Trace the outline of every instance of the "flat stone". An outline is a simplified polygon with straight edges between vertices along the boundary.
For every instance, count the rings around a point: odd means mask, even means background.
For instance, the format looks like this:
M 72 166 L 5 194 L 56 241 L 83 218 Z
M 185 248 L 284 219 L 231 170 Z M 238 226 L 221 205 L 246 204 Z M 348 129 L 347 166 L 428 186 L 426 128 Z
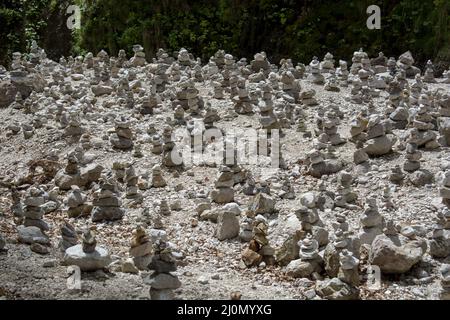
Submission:
M 144 283 L 149 285 L 152 287 L 151 288 L 159 290 L 164 289 L 176 289 L 180 287 L 181 283 L 177 277 L 169 273 L 154 273 L 148 277 L 144 279 Z
M 94 271 L 102 269 L 109 265 L 112 261 L 107 250 L 99 246 L 96 247 L 95 251 L 91 253 L 87 253 L 83 252 L 81 243 L 67 249 L 64 256 L 63 261 L 64 265 L 75 265 L 79 267 L 81 271 Z
M 49 239 L 38 227 L 32 226 L 27 227 L 21 226 L 17 227 L 18 233 L 18 241 L 26 244 L 39 243 L 45 245 L 51 244 Z

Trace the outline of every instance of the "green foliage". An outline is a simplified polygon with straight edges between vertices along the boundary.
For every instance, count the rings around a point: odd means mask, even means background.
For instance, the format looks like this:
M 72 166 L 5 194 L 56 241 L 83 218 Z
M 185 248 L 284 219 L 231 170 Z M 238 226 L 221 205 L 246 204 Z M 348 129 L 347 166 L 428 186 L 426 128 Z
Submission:
M 349 60 L 353 52 L 361 47 L 373 56 L 382 51 L 388 56 L 396 56 L 410 49 L 418 63 L 424 63 L 428 58 L 440 60 L 445 65 L 450 64 L 450 20 L 448 16 L 450 9 L 450 0 L 349 0 L 343 1 L 325 0 L 73 0 L 2 0 L 0 11 L 0 63 L 15 50 L 23 51 L 32 39 L 43 39 L 47 47 L 67 45 L 60 50 L 66 54 L 80 54 L 90 51 L 95 53 L 103 49 L 114 55 L 122 48 L 131 56 L 133 45 L 139 43 L 145 47 L 147 56 L 152 58 L 160 47 L 173 51 L 184 47 L 205 61 L 219 49 L 223 49 L 238 57 L 250 58 L 258 51 L 266 51 L 274 63 L 285 57 L 292 57 L 294 61 L 309 62 L 314 55 L 321 57 L 329 50 L 336 58 Z M 81 30 L 71 32 L 61 27 L 67 17 L 65 11 L 67 5 L 74 3 L 82 7 Z M 53 42 L 43 33 L 52 31 L 55 27 L 48 21 L 49 11 L 60 18 L 58 33 L 67 33 L 74 43 L 70 51 L 70 41 Z M 366 26 L 367 15 L 366 8 L 373 3 L 381 7 L 381 30 L 368 30 Z

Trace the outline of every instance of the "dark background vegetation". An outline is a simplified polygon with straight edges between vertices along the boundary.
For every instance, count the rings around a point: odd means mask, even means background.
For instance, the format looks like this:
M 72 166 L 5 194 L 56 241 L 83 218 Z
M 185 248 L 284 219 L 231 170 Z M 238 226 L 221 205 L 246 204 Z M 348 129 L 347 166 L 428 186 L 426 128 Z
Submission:
M 272 62 L 279 62 L 280 58 L 289 57 L 298 62 L 308 63 L 315 54 L 322 58 L 328 50 L 338 59 L 350 60 L 353 52 L 361 47 L 373 57 L 381 50 L 388 56 L 397 56 L 410 49 L 420 67 L 431 58 L 441 70 L 450 65 L 450 0 L 249 0 L 25 0 L 0 0 L 0 64 L 7 65 L 12 52 L 17 51 L 25 52 L 33 38 L 47 51 L 49 58 L 58 59 L 61 55 L 81 54 L 91 51 L 96 54 L 101 48 L 114 55 L 122 48 L 131 56 L 133 44 L 143 44 L 148 58 L 152 58 L 159 47 L 172 51 L 184 47 L 205 61 L 220 48 L 238 57 L 252 58 L 255 52 L 265 51 Z M 66 28 L 66 8 L 73 3 L 82 7 L 81 31 L 72 32 Z M 367 14 L 366 9 L 371 3 L 381 7 L 381 30 L 369 30 L 366 26 Z

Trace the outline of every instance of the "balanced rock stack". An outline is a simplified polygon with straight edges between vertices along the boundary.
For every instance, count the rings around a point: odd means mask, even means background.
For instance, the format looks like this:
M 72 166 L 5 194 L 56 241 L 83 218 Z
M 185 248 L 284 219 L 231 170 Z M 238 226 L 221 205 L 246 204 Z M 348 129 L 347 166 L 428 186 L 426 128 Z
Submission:
M 237 88 L 238 92 L 237 99 L 235 96 L 234 101 L 234 109 L 236 113 L 241 114 L 249 114 L 253 113 L 253 106 L 252 102 L 249 97 L 249 93 L 248 90 L 245 85 L 246 83 L 245 78 L 241 77 L 239 77 L 237 83 Z
M 320 218 L 316 204 L 317 199 L 314 193 L 309 192 L 302 195 L 301 200 L 302 206 L 295 211 L 295 216 L 296 215 L 301 224 L 301 231 L 305 234 L 311 234 L 313 238 L 317 241 L 319 246 L 322 247 L 329 243 L 329 234 L 323 223 Z
M 248 248 L 243 251 L 242 256 L 243 261 L 247 267 L 258 266 L 263 261 L 266 265 L 270 265 L 274 263 L 274 257 L 275 250 L 270 246 L 267 238 L 268 232 L 268 225 L 266 220 L 263 216 L 259 215 L 255 218 L 253 230 L 253 238 L 250 242 Z
M 348 80 L 349 74 L 347 62 L 343 60 L 339 60 L 339 66 L 336 70 L 336 75 L 340 85 L 344 87 L 347 87 L 348 85 Z
M 450 170 L 447 170 L 443 175 L 441 180 L 440 195 L 442 197 L 442 201 L 449 209 L 450 207 Z
M 130 122 L 124 117 L 122 116 L 115 119 L 115 133 L 111 135 L 110 139 L 111 143 L 115 148 L 125 150 L 130 150 L 133 146 L 133 134 L 130 128 Z
M 447 258 L 450 254 L 450 232 L 448 226 L 446 226 L 447 222 L 445 218 L 444 214 L 438 216 L 436 220 L 437 220 L 432 233 L 432 238 L 429 242 L 429 254 L 434 258 Z
M 320 70 L 320 63 L 317 57 L 313 57 L 313 59 L 310 63 L 309 65 L 311 74 L 310 79 L 312 83 L 319 85 L 323 85 L 325 81 L 325 79 Z
M 265 83 L 263 86 L 263 99 L 259 102 L 258 106 L 260 111 L 260 123 L 262 128 L 268 130 L 269 134 L 272 129 L 279 129 L 280 125 L 278 119 L 273 110 L 272 90 L 269 84 Z
M 222 204 L 229 203 L 234 201 L 234 188 L 233 190 L 234 183 L 234 174 L 232 170 L 228 166 L 222 165 L 219 170 L 215 184 L 214 182 L 215 189 L 211 191 L 211 198 L 214 202 Z
M 335 59 L 334 61 L 334 56 L 329 52 L 328 51 L 324 57 L 324 60 L 322 61 L 320 65 L 323 74 L 324 73 L 334 73 L 335 69 L 334 66 Z
M 320 122 L 322 127 L 318 129 L 323 132 L 319 135 L 318 139 L 321 143 L 328 144 L 328 143 L 334 146 L 342 144 L 346 142 L 345 139 L 341 138 L 338 132 L 339 118 L 335 116 L 333 112 L 325 112 L 325 118 Z
M 427 95 L 421 95 L 421 99 L 418 101 L 422 102 L 419 107 L 416 114 L 413 119 L 412 123 L 413 127 L 410 131 L 410 139 L 418 145 L 418 147 L 423 147 L 428 150 L 432 150 L 436 149 L 440 147 L 440 145 L 437 141 L 437 135 L 435 131 L 434 132 L 436 120 L 431 113 L 431 103 Z
M 152 260 L 152 256 L 153 248 L 149 237 L 146 232 L 144 228 L 139 226 L 133 231 L 133 237 L 131 243 L 131 247 L 129 253 L 133 260 L 135 266 L 140 270 L 148 270 L 148 266 Z
M 367 59 L 368 57 L 367 53 L 364 52 L 362 48 L 358 49 L 360 50 L 354 52 L 353 55 L 352 60 L 352 64 L 350 68 L 350 71 L 352 75 L 357 75 L 359 71 L 362 67 L 362 61 L 363 59 Z
M 308 173 L 309 174 L 314 177 L 319 178 L 324 175 L 328 175 L 339 172 L 343 168 L 342 160 L 330 158 L 331 159 L 325 159 L 325 157 L 318 149 L 310 151 L 307 155 L 307 161 L 309 162 Z
M 174 124 L 177 125 L 185 125 L 186 123 L 185 116 L 185 112 L 182 106 L 181 105 L 177 105 L 174 110 Z
M 439 113 L 440 117 L 439 120 L 439 131 L 441 135 L 440 143 L 445 146 L 450 146 L 450 94 L 444 94 L 437 98 L 437 104 L 439 108 Z M 449 73 L 450 75 L 450 70 Z
M 392 148 L 396 141 L 395 136 L 391 135 L 386 135 L 388 126 L 387 124 L 387 120 L 382 121 L 380 115 L 374 114 L 369 117 L 367 125 L 367 139 L 364 145 L 364 151 L 370 156 L 380 156 L 391 152 Z
M 158 134 L 154 134 L 151 139 L 152 147 L 151 152 L 154 154 L 162 154 L 163 152 L 163 143 L 160 136 Z
M 71 190 L 68 195 L 66 202 L 68 208 L 67 213 L 69 218 L 74 218 L 85 215 L 89 214 L 92 209 L 92 205 L 87 203 L 86 204 L 87 197 L 81 190 L 77 185 L 71 186 Z
M 185 77 L 181 77 L 183 78 L 178 82 L 176 94 L 177 100 L 174 101 L 175 106 L 179 104 L 186 110 L 189 110 L 192 114 L 196 114 L 200 113 L 200 110 L 203 106 L 203 100 L 198 96 L 199 90 L 195 87 L 195 83 L 193 79 L 189 79 Z
M 313 89 L 309 89 L 302 91 L 300 95 L 300 99 L 303 105 L 308 106 L 313 106 L 318 105 L 317 99 L 315 97 L 316 91 Z
M 256 72 L 260 72 L 262 69 L 266 76 L 267 76 L 270 71 L 270 64 L 268 60 L 265 52 L 261 52 L 254 55 L 254 60 L 251 61 L 250 64 L 252 71 L 256 73 Z
M 31 187 L 29 190 L 27 195 L 24 201 L 25 208 L 24 209 L 24 217 L 25 215 L 24 226 L 27 227 L 37 227 L 43 231 L 48 231 L 49 227 L 47 223 L 42 219 L 45 213 L 42 207 L 45 202 L 44 192 L 36 187 Z
M 434 75 L 434 69 L 433 64 L 431 60 L 428 60 L 426 66 L 425 72 L 424 74 L 423 81 L 429 83 L 436 83 L 436 81 Z
M 133 48 L 134 56 L 135 57 L 131 58 L 130 63 L 133 67 L 140 67 L 145 65 L 146 61 L 145 57 L 144 48 L 140 45 L 134 45 Z
M 103 176 L 99 182 L 100 190 L 97 190 L 94 194 L 93 207 L 91 218 L 93 222 L 101 221 L 106 220 L 116 220 L 121 219 L 125 212 L 123 208 L 121 208 L 121 201 L 119 195 L 118 187 L 116 182 L 114 178 L 106 176 Z
M 418 149 L 418 148 L 417 144 L 413 143 L 408 143 L 406 147 L 405 162 L 402 169 L 408 172 L 413 172 L 419 169 L 420 169 L 420 160 L 422 156 L 422 154 Z
M 143 196 L 139 193 L 138 188 L 138 176 L 136 173 L 133 165 L 129 165 L 126 169 L 125 172 L 125 176 L 124 178 L 126 186 L 126 199 L 129 199 L 133 205 L 137 204 L 142 203 L 143 199 Z
M 360 232 L 359 237 L 362 244 L 371 244 L 377 235 L 383 234 L 383 218 L 378 209 L 376 198 L 371 197 L 366 200 L 365 207 L 361 217 L 360 222 L 362 229 Z
M 283 71 L 280 76 L 281 88 L 288 96 L 293 98 L 296 103 L 299 101 L 300 97 L 301 87 L 300 80 L 295 79 L 295 78 L 294 74 L 290 71 Z
M 324 86 L 324 89 L 328 91 L 339 92 L 340 90 L 338 81 L 334 72 L 330 74 L 330 75 L 327 79 Z
M 79 267 L 81 271 L 94 271 L 102 269 L 109 265 L 111 263 L 111 259 L 107 250 L 103 247 L 97 246 L 97 242 L 94 233 L 88 227 L 83 231 L 82 238 L 82 243 L 68 248 L 65 252 L 63 259 L 63 264 L 68 266 L 75 265 Z
M 298 246 L 300 247 L 299 254 L 299 259 L 293 260 L 286 266 L 287 275 L 291 276 L 295 278 L 309 278 L 314 274 L 318 275 L 322 272 L 323 268 L 323 260 L 319 253 L 319 246 L 317 240 L 313 239 L 311 235 L 309 235 L 304 239 L 299 241 Z
M 414 62 L 414 60 L 410 51 L 408 51 L 400 55 L 400 56 L 397 62 L 397 67 L 405 72 L 406 76 L 410 78 L 413 78 L 416 74 L 420 74 L 420 72 L 421 72 L 419 68 L 413 66 Z
M 181 153 L 176 149 L 175 143 L 172 139 L 172 128 L 169 126 L 165 126 L 163 130 L 163 158 L 162 163 L 167 167 L 174 167 L 183 165 L 183 161 Z
M 149 268 L 149 269 L 154 271 L 150 276 L 144 279 L 144 283 L 149 284 L 150 286 L 150 296 L 152 300 L 170 300 L 174 299 L 174 290 L 179 288 L 182 285 L 177 276 L 171 273 L 172 272 L 176 271 L 177 267 L 176 262 L 168 243 L 164 237 L 160 236 L 159 238 L 155 239 L 153 247 L 154 251 Z
M 167 184 L 163 176 L 162 175 L 161 167 L 159 165 L 155 165 L 152 169 L 152 187 L 157 188 L 161 188 L 166 186 Z
M 78 244 L 78 236 L 76 231 L 74 227 L 66 221 L 63 224 L 60 229 L 61 235 L 61 239 L 59 245 L 60 249 L 64 252 L 69 248 Z

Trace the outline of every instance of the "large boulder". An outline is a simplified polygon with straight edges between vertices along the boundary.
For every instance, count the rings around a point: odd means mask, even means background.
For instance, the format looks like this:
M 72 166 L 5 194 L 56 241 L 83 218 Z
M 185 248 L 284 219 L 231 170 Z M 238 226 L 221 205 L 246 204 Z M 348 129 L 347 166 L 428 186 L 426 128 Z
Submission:
M 239 221 L 234 212 L 230 211 L 224 211 L 219 213 L 216 232 L 216 237 L 220 240 L 232 239 L 238 236 L 240 227 Z
M 23 226 L 19 226 L 17 230 L 18 232 L 18 241 L 22 243 L 29 244 L 37 243 L 41 244 L 46 245 L 50 244 L 50 240 L 41 230 L 41 229 L 35 226 L 31 226 L 25 227 Z
M 36 73 L 32 73 L 25 76 L 16 77 L 12 76 L 11 78 L 11 82 L 17 89 L 21 94 L 23 98 L 28 97 L 33 91 L 38 92 L 42 92 L 47 85 L 46 80 L 40 75 Z
M 14 86 L 10 81 L 4 80 L 6 81 L 0 81 L 0 108 L 4 108 L 9 106 L 15 99 L 18 90 L 16 86 Z
M 269 214 L 274 212 L 275 210 L 275 200 L 269 195 L 265 193 L 258 193 L 254 198 L 250 206 L 250 210 L 254 211 L 256 215 L 257 214 Z
M 395 141 L 393 138 L 386 135 L 384 135 L 368 140 L 366 143 L 364 147 L 364 151 L 370 156 L 381 156 L 387 154 L 392 151 L 392 146 L 394 145 Z
M 377 265 L 383 273 L 394 274 L 399 274 L 407 272 L 416 264 L 421 261 L 421 259 L 425 252 L 427 247 L 426 242 L 421 240 L 411 240 L 405 239 L 401 236 L 388 236 L 381 234 L 376 237 L 372 243 L 369 255 L 369 263 L 372 265 Z
M 354 300 L 359 299 L 359 293 L 358 289 L 353 287 L 337 278 L 328 279 L 323 281 L 317 281 L 316 285 L 315 290 L 318 295 L 324 299 L 333 300 Z
M 322 271 L 322 267 L 319 262 L 313 261 L 303 261 L 300 259 L 295 259 L 297 260 L 292 260 L 286 267 L 286 274 L 291 277 L 296 278 L 306 278 L 311 277 L 312 273 L 316 272 L 320 273 Z

